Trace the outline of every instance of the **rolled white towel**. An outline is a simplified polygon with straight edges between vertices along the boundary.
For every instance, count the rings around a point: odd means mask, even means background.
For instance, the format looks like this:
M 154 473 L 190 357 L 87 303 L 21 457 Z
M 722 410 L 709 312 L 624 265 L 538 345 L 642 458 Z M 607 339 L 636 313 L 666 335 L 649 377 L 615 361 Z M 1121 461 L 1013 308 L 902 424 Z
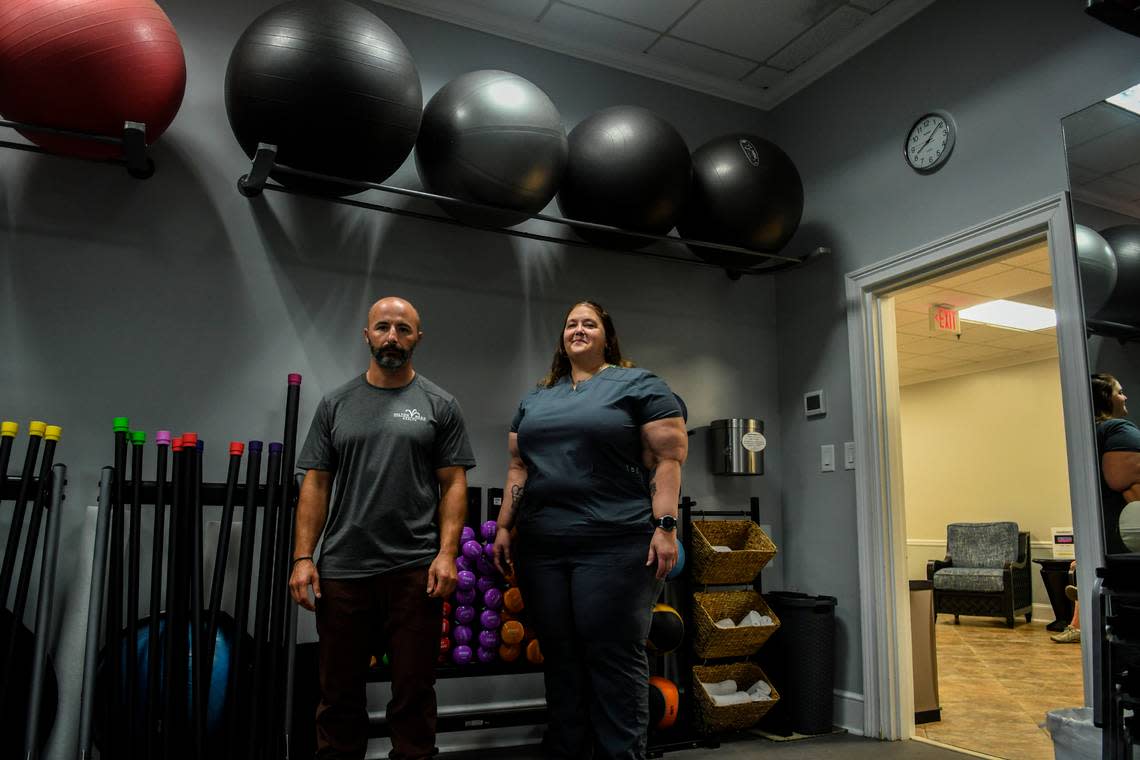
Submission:
M 737 627 L 732 618 L 725 618 L 718 621 L 714 624 L 719 628 L 725 629 Z
M 770 684 L 762 680 L 759 680 L 748 688 L 746 692 L 752 701 L 765 701 L 770 699 L 772 690 Z
M 770 616 L 762 615 L 757 610 L 752 610 L 737 623 L 737 627 L 754 626 L 772 626 L 773 622 Z
M 701 684 L 710 696 L 722 696 L 738 692 L 738 686 L 735 680 L 729 679 L 720 682 L 712 683 L 706 683 L 702 682 Z
M 711 695 L 713 701 L 716 706 L 725 706 L 748 703 L 754 700 L 745 692 L 738 691 L 731 694 L 725 695 Z
M 713 551 L 718 552 L 731 552 L 732 550 L 730 547 L 722 545 L 713 545 L 712 547 Z

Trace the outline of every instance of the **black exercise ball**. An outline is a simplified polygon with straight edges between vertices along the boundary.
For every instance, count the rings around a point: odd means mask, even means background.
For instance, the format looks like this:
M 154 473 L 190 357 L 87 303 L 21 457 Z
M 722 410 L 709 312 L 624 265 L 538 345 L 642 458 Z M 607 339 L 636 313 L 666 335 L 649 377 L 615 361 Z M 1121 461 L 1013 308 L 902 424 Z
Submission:
M 1118 271 L 1113 249 L 1099 233 L 1083 225 L 1074 224 L 1074 233 L 1084 307 L 1086 318 L 1096 318 L 1096 314 L 1110 298 L 1117 283 Z
M 1118 273 L 1116 286 L 1105 304 L 1097 315 L 1098 319 L 1140 327 L 1140 225 L 1121 225 L 1108 228 L 1100 232 L 1114 252 Z
M 252 158 L 259 142 L 277 145 L 277 162 L 289 167 L 356 180 L 382 182 L 404 162 L 415 142 L 421 117 L 422 95 L 418 74 L 409 51 L 392 29 L 370 10 L 346 0 L 299 0 L 278 5 L 257 18 L 240 37 L 230 57 L 226 75 L 225 102 L 231 127 L 245 153 Z M 283 184 L 344 194 L 359 192 L 355 187 L 308 182 L 280 171 L 272 176 Z
M 653 609 L 649 636 L 647 640 L 647 648 L 650 652 L 663 654 L 674 651 L 681 646 L 684 638 L 684 623 L 678 611 L 670 605 L 664 604 L 656 604 Z
M 567 161 L 567 139 L 557 107 L 539 87 L 514 73 L 495 70 L 481 70 L 463 74 L 442 87 L 427 103 L 415 149 L 416 168 L 424 185 L 430 192 L 511 210 L 499 214 L 466 209 L 455 204 L 441 204 L 450 215 L 467 222 L 498 226 L 515 225 L 543 209 L 555 195 Z
M 569 157 L 565 176 L 558 194 L 558 205 L 563 215 L 572 219 L 592 222 L 650 234 L 664 235 L 674 227 L 687 195 L 691 172 L 691 160 L 684 140 L 674 127 L 652 111 L 636 106 L 616 106 L 596 112 L 577 125 L 569 134 Z M 641 247 L 653 241 L 575 228 L 575 233 L 589 242 L 628 247 Z
M 794 163 L 777 145 L 754 135 L 737 133 L 716 138 L 699 147 L 693 154 L 693 177 L 690 195 L 677 228 L 684 238 L 736 246 L 769 253 L 779 252 L 796 231 L 802 215 L 804 199 L 802 182 Z M 766 262 L 763 257 L 693 246 L 692 251 L 706 261 L 734 268 L 749 268 Z

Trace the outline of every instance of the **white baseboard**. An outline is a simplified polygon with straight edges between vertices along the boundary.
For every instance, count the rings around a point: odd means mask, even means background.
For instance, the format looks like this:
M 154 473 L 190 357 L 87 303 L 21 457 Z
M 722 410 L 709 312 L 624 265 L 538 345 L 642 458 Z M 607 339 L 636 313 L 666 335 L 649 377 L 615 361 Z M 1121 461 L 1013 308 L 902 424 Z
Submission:
M 834 703 L 834 716 L 833 721 L 834 725 L 846 729 L 849 733 L 860 736 L 864 736 L 864 695 L 838 689 L 834 689 L 833 693 L 835 698 Z

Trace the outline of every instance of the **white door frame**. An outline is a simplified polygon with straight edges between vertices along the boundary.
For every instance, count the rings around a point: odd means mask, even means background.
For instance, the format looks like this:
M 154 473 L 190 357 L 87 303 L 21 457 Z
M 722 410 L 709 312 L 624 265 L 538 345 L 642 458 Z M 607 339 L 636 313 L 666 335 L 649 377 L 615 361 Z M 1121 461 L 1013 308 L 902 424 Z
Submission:
M 1057 329 L 1064 426 L 1067 444 L 1070 494 L 1079 557 L 1102 557 L 1098 473 L 1085 331 L 1068 193 L 1062 193 L 846 275 L 848 337 L 852 375 L 853 418 L 858 461 L 867 463 L 856 471 L 865 735 L 890 740 L 910 738 L 914 733 L 913 683 L 899 434 L 893 312 L 882 308 L 886 293 L 985 260 L 1034 239 L 1046 238 L 1049 249 Z M 1086 704 L 1091 704 L 1093 663 L 1090 645 L 1082 644 Z M 1079 564 L 1080 587 L 1092 588 L 1096 561 Z M 1080 596 L 1081 618 L 1090 621 L 1089 594 Z M 1011 477 L 1033 477 L 1032 473 L 1011 473 Z

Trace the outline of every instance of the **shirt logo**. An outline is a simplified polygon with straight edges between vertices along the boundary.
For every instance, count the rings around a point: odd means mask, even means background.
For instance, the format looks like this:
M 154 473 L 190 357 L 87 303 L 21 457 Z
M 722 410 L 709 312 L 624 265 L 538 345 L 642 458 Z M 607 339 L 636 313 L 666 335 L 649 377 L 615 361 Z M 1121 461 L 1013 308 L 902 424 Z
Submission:
M 417 422 L 427 422 L 428 418 L 420 413 L 417 409 L 411 408 L 413 409 L 406 409 L 400 412 L 394 412 L 393 417 L 406 421 Z

